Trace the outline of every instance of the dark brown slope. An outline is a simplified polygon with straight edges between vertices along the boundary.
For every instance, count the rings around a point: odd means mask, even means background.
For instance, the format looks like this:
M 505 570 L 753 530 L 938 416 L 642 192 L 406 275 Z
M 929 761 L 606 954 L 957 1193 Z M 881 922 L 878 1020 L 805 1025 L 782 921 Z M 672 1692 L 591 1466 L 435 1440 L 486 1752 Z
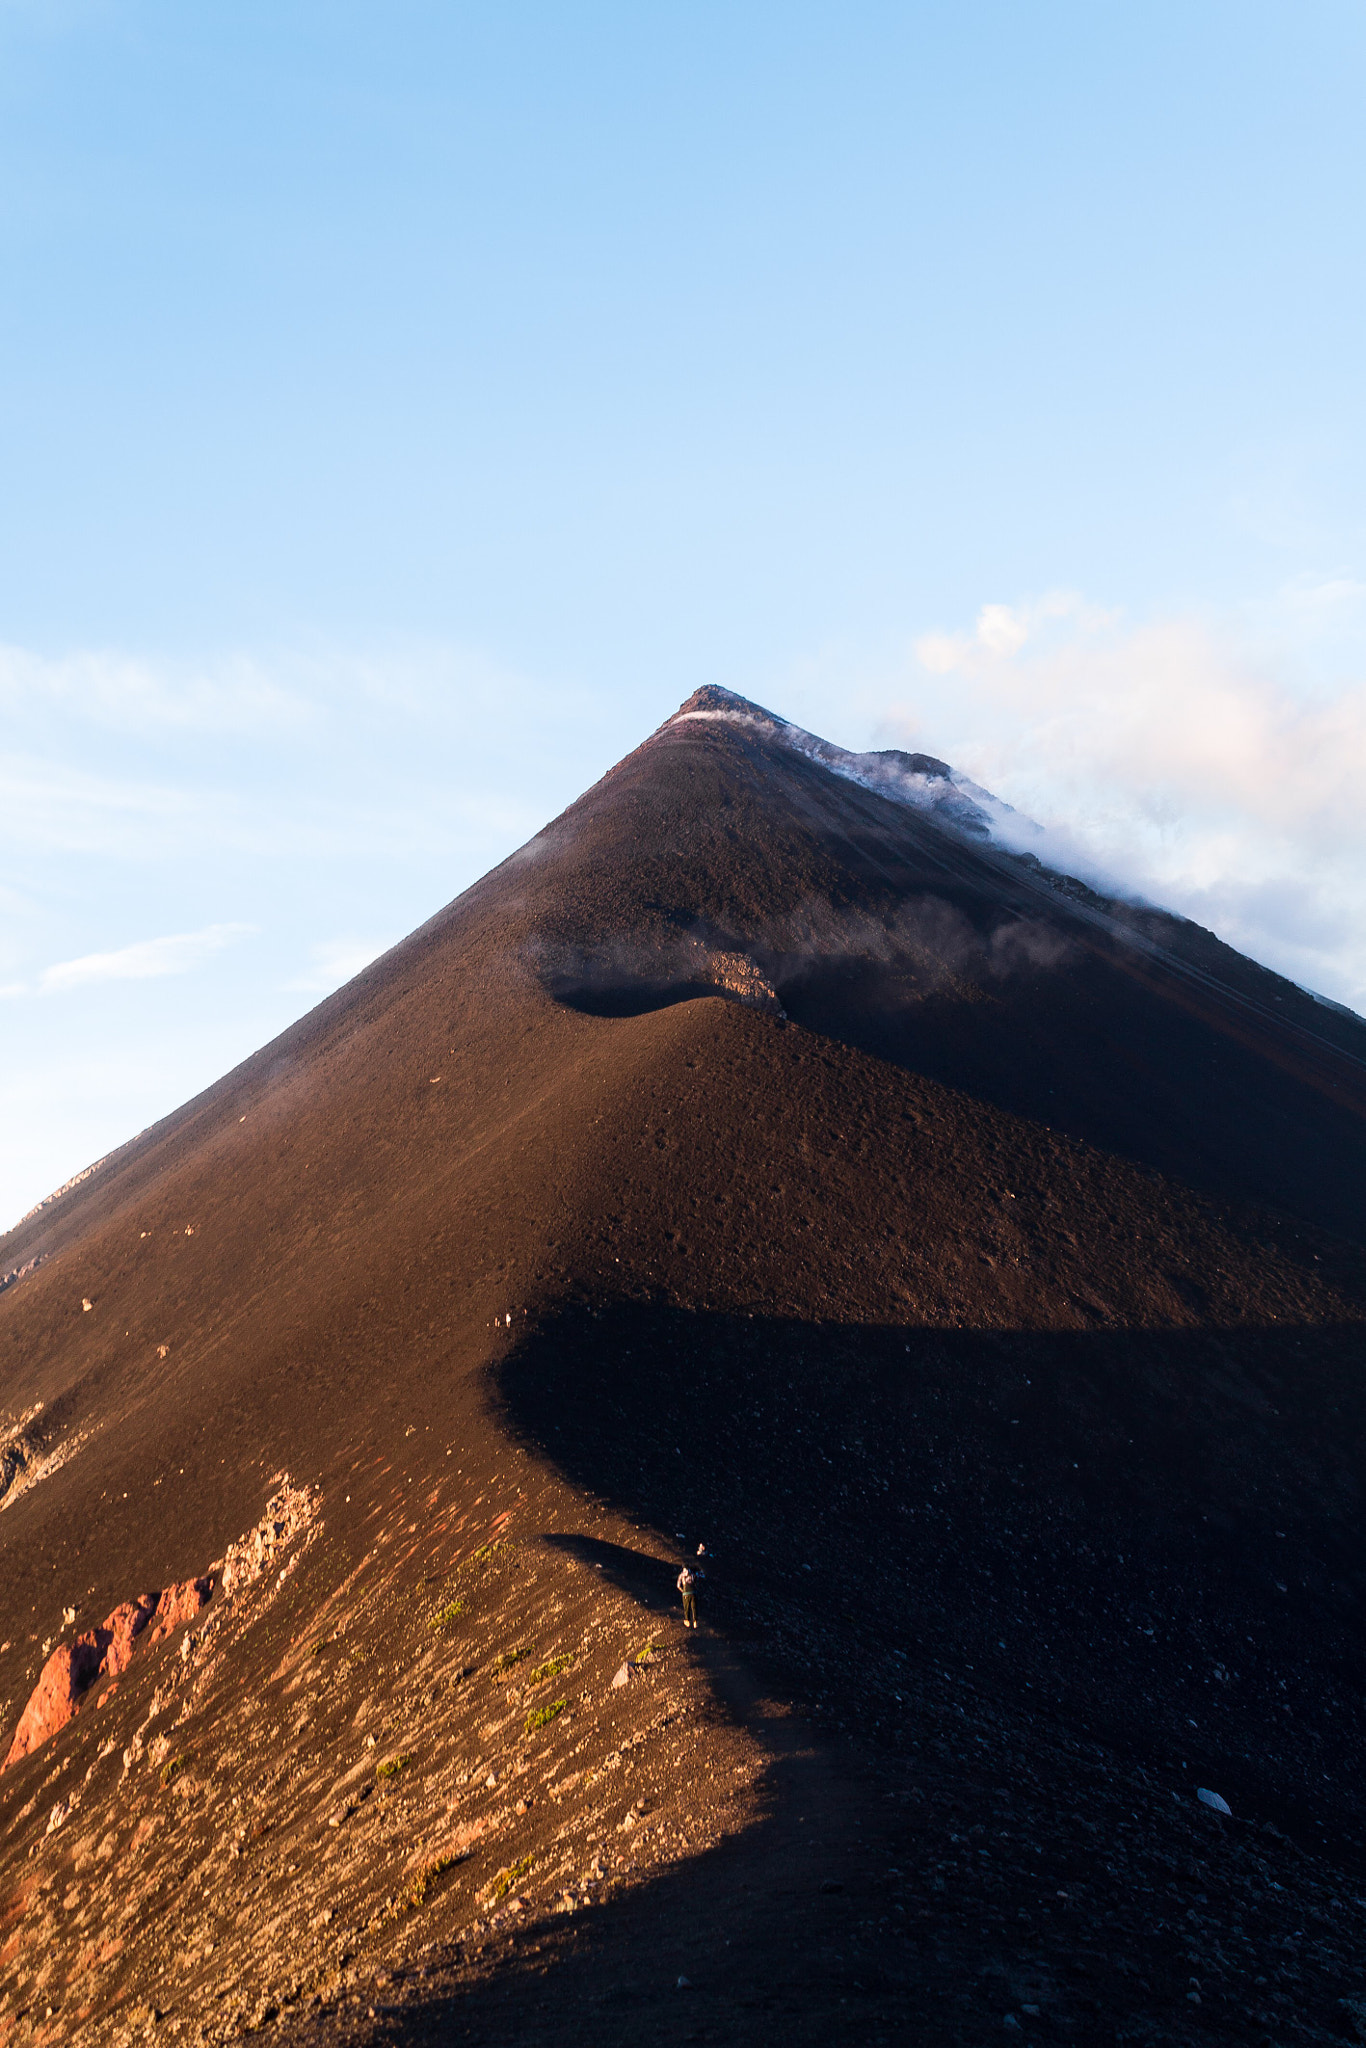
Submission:
M 1047 1979 L 1062 2018 L 1085 2010 L 1060 1985 L 1076 1930 L 1034 1957 L 1002 1918 L 1072 1885 L 1093 1914 L 1129 1912 L 1100 1960 L 1110 2006 L 1182 2035 L 1203 2023 L 1141 1858 L 1227 1857 L 1181 1937 L 1222 1981 L 1221 2031 L 1265 2031 L 1246 1955 L 1314 1896 L 1329 1928 L 1300 2017 L 1322 2026 L 1358 1988 L 1348 1933 L 1357 1875 L 1360 1642 L 1362 1029 L 1177 922 L 1103 905 L 808 760 L 750 708 L 706 692 L 663 730 L 515 857 L 274 1045 L 10 1236 L 0 1270 L 45 1261 L 0 1297 L 4 1401 L 37 1446 L 72 1454 L 0 1515 L 0 1685 L 12 1726 L 69 1604 L 83 1626 L 131 1595 L 200 1573 L 255 1522 L 276 1471 L 322 1485 L 316 1537 L 292 1579 L 265 1578 L 213 1636 L 141 1651 L 118 1689 L 0 1779 L 0 1847 L 15 1886 L 1 2023 L 101 2035 L 142 1994 L 215 2037 L 292 1992 L 366 2034 L 376 1968 L 426 1949 L 393 2024 L 489 2027 L 480 1987 L 518 1925 L 561 1977 L 509 1979 L 513 1999 L 580 2002 L 659 1970 L 660 1925 L 733 1937 L 780 1988 L 836 1896 L 802 1880 L 788 1922 L 763 1917 L 809 1801 L 832 1866 L 864 1825 L 880 1886 L 890 1866 L 915 1938 L 858 1932 L 884 2022 L 946 2035 L 1001 2020 L 996 1988 Z M 1339 1862 L 1299 1866 L 1292 1906 L 1188 1798 L 1192 1775 Z M 684 1641 L 663 1614 L 681 1531 L 721 1541 L 713 1614 L 731 1647 Z M 754 1720 L 752 1670 L 777 1701 L 803 1699 L 859 1746 L 798 1761 Z M 1019 1806 L 1000 1873 L 958 1870 L 947 1915 L 944 1836 L 995 1825 L 1006 1790 Z M 548 1694 L 494 1667 L 510 1646 L 574 1672 L 555 1722 L 522 1732 Z M 628 1842 L 602 1802 L 633 1755 L 660 1818 Z M 800 1991 L 805 2038 L 834 2039 L 850 1972 L 832 1965 Z M 570 1878 L 618 1897 L 590 1935 L 548 1910 Z M 668 1654 L 619 1700 L 607 1683 L 613 1659 L 653 1631 Z M 708 2026 L 751 2039 L 762 2025 L 718 1972 Z M 400 1808 L 367 1765 L 366 1728 L 410 1762 Z M 460 1831 L 462 1861 L 406 1906 L 414 1842 L 432 1864 Z M 501 1922 L 487 1886 L 524 1863 L 525 1918 Z M 716 1787 L 767 1769 L 776 1806 L 728 1805 Z M 136 1749 L 173 1725 L 163 1765 L 189 1758 L 164 1786 Z M 969 1970 L 976 2003 L 932 2007 Z M 1131 1984 L 1105 1958 L 1143 1950 Z M 521 1806 L 484 1782 L 535 1785 Z M 78 1780 L 83 1800 L 43 1832 Z

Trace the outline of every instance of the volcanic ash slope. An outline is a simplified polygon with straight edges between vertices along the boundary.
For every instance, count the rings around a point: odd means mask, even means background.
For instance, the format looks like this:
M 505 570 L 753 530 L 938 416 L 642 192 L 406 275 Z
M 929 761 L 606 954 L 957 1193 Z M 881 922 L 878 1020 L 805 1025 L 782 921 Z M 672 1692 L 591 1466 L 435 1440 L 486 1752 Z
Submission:
M 999 2038 L 1003 2025 L 1086 2039 L 1343 2039 L 1366 2027 L 1361 1600 L 1366 1028 L 1168 915 L 1103 898 L 1027 855 L 999 804 L 927 755 L 848 755 L 721 691 L 704 691 L 530 844 L 254 1059 L 39 1209 L 0 1245 L 4 1439 L 0 1444 L 0 2040 L 224 2039 L 265 2024 L 311 2040 L 522 2038 L 796 2041 Z M 706 1541 L 699 1632 L 681 1630 L 674 1577 Z

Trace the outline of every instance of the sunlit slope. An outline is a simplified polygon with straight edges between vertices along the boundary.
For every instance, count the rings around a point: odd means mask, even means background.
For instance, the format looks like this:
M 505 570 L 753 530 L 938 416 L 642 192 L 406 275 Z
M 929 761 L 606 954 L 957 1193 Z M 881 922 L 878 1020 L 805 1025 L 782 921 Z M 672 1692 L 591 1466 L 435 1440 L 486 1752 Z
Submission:
M 1066 1327 L 1088 1317 L 1135 1324 L 1337 1314 L 1331 1246 L 1280 1225 L 1274 1252 L 1221 1238 L 1219 1220 L 1137 1163 L 1192 1156 L 1204 1182 L 1266 1202 L 1279 1176 L 1289 1216 L 1315 1210 L 1346 1227 L 1362 1154 L 1351 1056 L 1123 941 L 1028 874 L 738 724 L 690 720 L 664 729 L 528 847 L 308 1019 L 11 1238 L 7 1266 L 41 1253 L 41 1266 L 0 1298 L 6 1404 L 13 1419 L 41 1400 L 46 1433 L 93 1432 L 87 1447 L 0 1531 L 23 1551 L 19 1524 L 51 1522 L 40 1570 L 52 1578 L 49 1543 L 124 1551 L 165 1575 L 244 1524 L 240 1473 L 255 1461 L 304 1462 L 485 1357 L 494 1318 L 580 1291 L 659 1289 L 680 1303 L 889 1321 Z M 1129 1118 L 1131 1159 L 1067 1142 L 1068 1120 L 1008 1113 L 1038 1080 L 1031 1053 L 1046 1028 L 1072 1051 L 1072 1124 Z M 739 950 L 759 964 L 789 1021 L 774 1009 L 699 995 L 707 957 Z M 146 1484 L 167 1463 L 195 1484 L 149 1519 Z M 949 1084 L 1001 1045 L 1008 1049 L 979 1090 Z M 22 1610 L 35 1566 L 17 1556 L 6 1580 Z M 1025 940 L 998 973 L 982 962 L 1013 931 Z
M 0 1397 L 27 1450 L 0 1520 L 0 1694 L 13 1729 L 49 1652 L 128 1600 L 205 1575 L 257 1521 L 276 1475 L 319 1489 L 306 1574 L 193 1699 L 204 1771 L 229 1699 L 268 1702 L 274 1727 L 314 1640 L 332 1642 L 352 1575 L 383 1554 L 384 1603 L 403 1618 L 383 1675 L 346 1663 L 347 1711 L 293 1728 L 290 1770 L 314 1774 L 289 1826 L 322 1827 L 366 1698 L 383 1723 L 444 1728 L 442 1799 L 458 1802 L 481 1722 L 465 1694 L 418 1693 L 436 1590 L 489 1541 L 579 1532 L 649 1552 L 669 1581 L 676 1530 L 702 1516 L 752 1559 L 815 1528 L 849 1590 L 811 1671 L 841 1665 L 844 1620 L 950 1641 L 955 1598 L 1001 1574 L 1022 1485 L 1040 1510 L 1030 1541 L 1059 1606 L 1090 1613 L 1075 1516 L 1097 1516 L 1124 1567 L 1179 1585 L 1177 1529 L 1199 1531 L 1211 1506 L 1271 1544 L 1270 1503 L 1291 1499 L 1326 1602 L 1302 1656 L 1326 1687 L 1360 1593 L 1339 1566 L 1357 1495 L 1343 1455 L 1363 1424 L 1344 1348 L 1361 1325 L 1362 1101 L 1357 1029 L 1187 926 L 1106 905 L 809 759 L 747 717 L 670 723 L 534 841 L 282 1038 L 9 1235 L 0 1270 L 40 1262 L 0 1294 Z M 198 1686 L 197 1616 L 169 1643 L 140 1649 L 103 1709 L 103 1680 L 0 1787 L 5 1855 L 65 1867 L 65 1822 L 44 1834 L 64 1763 L 114 1739 L 121 1757 L 177 1670 Z M 555 1595 L 528 1562 L 454 1659 L 492 1687 L 501 1630 L 553 1664 Z M 942 1488 L 943 1414 L 979 1493 L 954 1507 L 973 1542 L 954 1551 L 901 1512 Z M 1144 1453 L 1113 1491 L 1065 1492 L 1120 1415 Z M 349 1878 L 390 1942 L 393 1868 L 377 1837 Z M 1143 1738 L 1118 1688 L 1087 1683 L 1067 1710 Z M 1012 1439 L 1007 1394 L 1037 1371 L 1055 1407 Z M 736 1601 L 799 1603 L 800 1584 L 735 1572 Z M 234 1722 L 216 1797 L 240 1800 L 243 1729 Z M 496 1777 L 532 1738 L 509 1711 Z M 1074 1650 L 1107 1668 L 1102 1609 Z M 851 1451 L 859 1396 L 882 1463 Z M 1229 1619 L 1254 1581 L 1213 1576 Z M 482 1910 L 457 1886 L 445 1911 L 452 1930 Z M 1237 1443 L 1218 1487 L 1201 1468 Z M 591 1720 L 606 1648 L 579 1705 Z M 125 1800 L 117 1770 L 90 1800 Z

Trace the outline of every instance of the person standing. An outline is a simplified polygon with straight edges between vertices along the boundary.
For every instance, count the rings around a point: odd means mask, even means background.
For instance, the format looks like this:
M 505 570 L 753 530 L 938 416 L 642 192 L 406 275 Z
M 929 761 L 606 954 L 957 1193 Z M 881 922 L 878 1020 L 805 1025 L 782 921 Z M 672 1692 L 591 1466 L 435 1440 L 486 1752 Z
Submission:
M 684 1627 L 698 1627 L 696 1603 L 696 1590 L 697 1576 L 686 1562 L 680 1571 L 676 1583 L 682 1596 Z

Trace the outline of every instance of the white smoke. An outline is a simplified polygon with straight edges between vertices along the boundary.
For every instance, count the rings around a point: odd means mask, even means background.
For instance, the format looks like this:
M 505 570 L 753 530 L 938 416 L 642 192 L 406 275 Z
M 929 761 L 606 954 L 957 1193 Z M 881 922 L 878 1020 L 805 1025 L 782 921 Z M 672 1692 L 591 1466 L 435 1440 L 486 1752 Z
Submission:
M 932 746 L 1024 815 L 992 822 L 995 835 L 1103 884 L 1117 884 L 1211 926 L 1227 941 L 1309 987 L 1361 1010 L 1366 1007 L 1366 925 L 1359 882 L 1366 867 L 1366 686 L 1356 673 L 1298 686 L 1285 656 L 1252 655 L 1237 636 L 1190 617 L 1133 626 L 1069 593 L 1053 593 L 1023 606 L 984 605 L 970 631 L 926 633 L 916 644 L 914 675 L 878 721 L 882 744 Z M 1366 609 L 1366 590 L 1348 578 L 1287 593 L 1284 610 L 1299 617 Z M 1260 643 L 1272 640 L 1261 620 Z

